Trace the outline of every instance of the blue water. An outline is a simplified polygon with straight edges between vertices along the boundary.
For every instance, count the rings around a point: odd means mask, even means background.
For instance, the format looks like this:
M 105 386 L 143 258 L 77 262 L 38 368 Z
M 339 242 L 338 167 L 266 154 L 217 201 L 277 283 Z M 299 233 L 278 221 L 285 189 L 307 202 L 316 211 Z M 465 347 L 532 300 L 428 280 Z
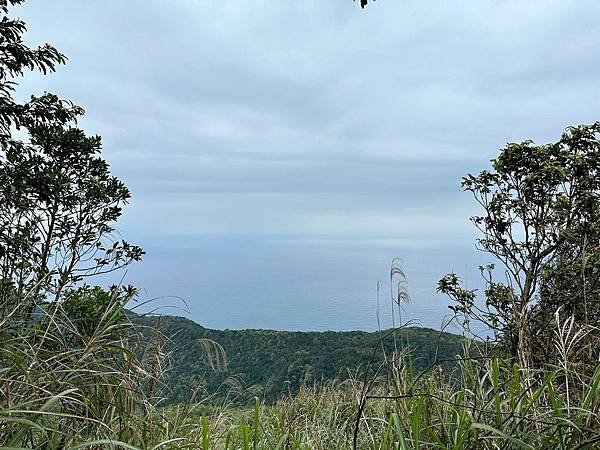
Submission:
M 393 242 L 335 241 L 317 238 L 309 240 L 290 237 L 190 236 L 173 238 L 139 238 L 147 253 L 143 262 L 130 266 L 124 280 L 143 289 L 140 300 L 154 299 L 150 304 L 142 307 L 144 311 L 157 307 L 165 314 L 183 315 L 207 327 L 222 329 L 265 328 L 287 330 L 377 330 L 377 281 L 389 281 L 390 262 L 396 257 L 402 258 L 412 302 L 404 307 L 402 320 L 412 320 L 419 325 L 438 329 L 449 314 L 447 298 L 435 292 L 437 279 L 452 270 L 467 278 L 471 287 L 477 287 L 479 280 L 477 265 L 486 262 L 485 256 L 472 248 L 407 248 Z M 389 284 L 384 284 L 380 298 L 380 323 L 383 328 L 391 325 Z

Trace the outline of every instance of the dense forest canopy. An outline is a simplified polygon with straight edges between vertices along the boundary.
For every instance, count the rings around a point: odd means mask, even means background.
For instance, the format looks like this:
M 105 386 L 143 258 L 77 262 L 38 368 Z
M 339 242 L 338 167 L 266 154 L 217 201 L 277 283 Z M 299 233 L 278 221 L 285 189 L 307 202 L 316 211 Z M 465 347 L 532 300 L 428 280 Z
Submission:
M 186 318 L 169 316 L 158 317 L 134 315 L 132 319 L 134 323 L 160 330 L 170 341 L 168 346 L 172 358 L 165 382 L 165 394 L 171 402 L 186 402 L 191 392 L 198 391 L 198 396 L 216 394 L 218 399 L 229 396 L 243 402 L 256 395 L 272 402 L 282 395 L 292 395 L 297 393 L 302 384 L 324 383 L 363 373 L 370 364 L 376 368 L 382 363 L 385 354 L 391 354 L 395 345 L 410 351 L 411 359 L 415 371 L 426 370 L 438 360 L 450 360 L 462 353 L 463 338 L 455 335 L 422 328 L 406 328 L 389 335 L 389 330 L 371 333 L 355 331 L 343 332 L 294 332 L 267 330 L 213 330 L 204 328 Z M 224 359 L 220 361 L 210 359 L 211 353 L 200 342 L 207 339 L 217 342 L 224 352 Z M 445 363 L 444 367 L 450 371 L 453 365 Z M 382 334 L 388 336 L 380 342 Z

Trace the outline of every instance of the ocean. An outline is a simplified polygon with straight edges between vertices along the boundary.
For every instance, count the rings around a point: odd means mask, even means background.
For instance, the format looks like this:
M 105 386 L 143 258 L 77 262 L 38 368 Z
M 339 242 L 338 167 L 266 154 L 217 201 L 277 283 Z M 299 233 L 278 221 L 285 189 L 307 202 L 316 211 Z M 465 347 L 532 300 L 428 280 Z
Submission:
M 481 288 L 481 279 L 477 266 L 490 260 L 487 255 L 467 246 L 422 247 L 385 239 L 364 240 L 273 236 L 192 235 L 173 237 L 143 237 L 135 241 L 144 247 L 147 253 L 143 261 L 128 267 L 122 283 L 135 285 L 142 290 L 138 302 L 151 301 L 136 308 L 141 312 L 155 311 L 165 314 L 185 316 L 208 328 L 225 329 L 240 329 L 255 328 L 306 331 L 343 330 L 374 330 L 392 326 L 390 269 L 393 258 L 401 258 L 407 281 L 406 288 L 411 298 L 411 303 L 402 304 L 401 317 L 396 313 L 394 324 L 409 322 L 437 330 L 452 317 L 448 298 L 436 292 L 437 280 L 453 270 L 472 288 Z M 458 327 L 450 325 L 448 331 L 461 332 Z

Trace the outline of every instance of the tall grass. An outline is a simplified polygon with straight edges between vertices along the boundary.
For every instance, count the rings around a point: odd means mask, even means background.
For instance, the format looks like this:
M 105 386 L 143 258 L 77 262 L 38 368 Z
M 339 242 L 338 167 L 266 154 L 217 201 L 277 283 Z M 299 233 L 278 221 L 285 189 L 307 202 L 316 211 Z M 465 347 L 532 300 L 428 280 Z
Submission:
M 123 302 L 115 295 L 96 319 L 87 329 L 72 321 L 60 303 L 37 305 L 34 320 L 23 324 L 15 314 L 5 313 L 0 323 L 0 388 L 2 395 L 0 406 L 0 444 L 10 448 L 42 448 L 49 449 L 103 446 L 105 441 L 124 448 L 133 448 L 128 443 L 135 443 L 134 447 L 146 448 L 160 439 L 146 419 L 155 415 L 157 388 L 163 372 L 158 362 L 166 356 L 161 354 L 160 338 L 149 342 L 140 331 L 134 330 L 123 311 Z
M 397 381 L 391 393 L 384 384 L 377 385 L 369 395 L 360 422 L 356 449 L 499 449 L 504 448 L 541 449 L 585 449 L 600 448 L 600 369 L 567 395 L 563 381 L 563 369 L 530 371 L 526 373 L 516 365 L 498 358 L 461 361 L 454 375 L 459 378 L 452 381 L 438 375 L 416 378 L 409 369 L 400 368 L 396 371 Z M 188 436 L 191 443 L 203 442 L 200 448 L 253 449 L 289 448 L 294 449 L 352 449 L 355 415 L 361 400 L 362 384 L 354 378 L 343 382 L 334 382 L 319 386 L 303 387 L 296 397 L 282 399 L 275 405 L 257 405 L 246 410 L 222 411 L 209 418 L 195 418 L 192 410 L 187 410 Z M 173 413 L 181 419 L 181 411 Z M 402 391 L 395 390 L 396 386 L 402 386 Z
M 271 406 L 257 400 L 245 408 L 214 404 L 208 414 L 206 406 L 196 400 L 174 407 L 162 407 L 160 398 L 166 391 L 161 381 L 168 366 L 168 356 L 164 351 L 164 337 L 156 330 L 136 330 L 123 313 L 124 303 L 115 297 L 86 333 L 69 318 L 60 304 L 40 309 L 35 323 L 19 323 L 14 314 L 4 314 L 0 324 L 0 448 L 63 449 L 95 448 L 158 449 L 374 449 L 600 449 L 600 366 L 584 371 L 570 360 L 581 344 L 582 335 L 571 321 L 560 322 L 555 338 L 562 360 L 558 365 L 526 370 L 513 360 L 485 356 L 474 358 L 468 341 L 463 356 L 457 355 L 455 369 L 444 372 L 439 366 L 420 374 L 412 370 L 409 353 L 401 350 L 387 359 L 388 363 L 373 379 L 363 377 L 360 372 L 350 373 L 347 380 L 303 386 L 297 395 L 282 398 Z

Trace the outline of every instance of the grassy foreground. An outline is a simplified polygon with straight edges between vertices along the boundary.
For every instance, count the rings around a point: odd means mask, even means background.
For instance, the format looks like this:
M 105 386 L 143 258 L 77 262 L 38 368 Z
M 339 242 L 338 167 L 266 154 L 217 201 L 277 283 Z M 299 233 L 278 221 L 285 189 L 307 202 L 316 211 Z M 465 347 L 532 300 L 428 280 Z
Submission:
M 358 372 L 347 380 L 302 387 L 296 396 L 282 398 L 272 405 L 263 404 L 259 399 L 246 407 L 227 408 L 227 404 L 210 407 L 199 398 L 178 406 L 162 407 L 164 369 L 167 358 L 164 337 L 157 333 L 154 339 L 147 339 L 148 333 L 133 332 L 132 325 L 122 313 L 120 304 L 116 303 L 104 310 L 89 334 L 65 315 L 60 306 L 50 309 L 35 327 L 19 323 L 9 312 L 1 318 L 0 419 L 0 449 L 71 449 L 90 448 L 101 449 L 348 449 L 354 447 L 362 449 L 485 449 L 512 448 L 537 449 L 600 449 L 600 367 L 584 375 L 566 359 L 560 367 L 524 370 L 509 360 L 494 358 L 461 359 L 450 374 L 437 369 L 416 373 L 410 370 L 407 356 L 401 352 L 389 356 L 385 365 L 372 368 L 370 375 Z
M 416 383 L 417 389 L 411 390 L 414 380 L 408 371 L 400 371 L 393 383 L 398 389 L 393 400 L 377 397 L 390 395 L 382 390 L 372 393 L 366 403 L 357 436 L 357 449 L 413 449 L 524 448 L 528 449 L 557 448 L 599 448 L 598 421 L 598 388 L 600 372 L 596 372 L 589 385 L 574 395 L 560 392 L 558 379 L 565 375 L 558 372 L 528 373 L 493 360 L 482 364 L 467 363 L 462 366 L 464 388 L 454 388 L 432 376 Z M 223 410 L 208 418 L 194 418 L 193 407 L 181 408 L 171 412 L 181 425 L 181 432 L 192 448 L 295 449 L 339 449 L 352 448 L 362 388 L 359 382 L 348 381 L 315 388 L 305 388 L 294 398 L 282 399 L 274 407 L 263 407 L 258 402 L 253 410 L 228 412 Z

